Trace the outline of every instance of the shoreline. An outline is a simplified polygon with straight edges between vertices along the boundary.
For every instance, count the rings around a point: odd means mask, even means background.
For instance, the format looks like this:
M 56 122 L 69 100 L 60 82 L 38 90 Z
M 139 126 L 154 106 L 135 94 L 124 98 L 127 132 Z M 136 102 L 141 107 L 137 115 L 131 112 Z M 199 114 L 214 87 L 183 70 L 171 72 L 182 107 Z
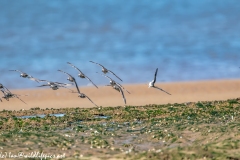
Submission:
M 152 88 L 148 88 L 148 84 L 129 84 L 123 85 L 131 94 L 124 92 L 127 101 L 127 105 L 135 105 L 135 106 L 151 104 L 183 103 L 190 102 L 205 101 L 224 100 L 229 99 L 238 98 L 240 94 L 240 79 L 234 80 L 211 80 L 180 82 L 172 82 L 156 83 L 155 85 L 172 94 L 173 95 L 169 95 L 159 90 Z M 75 107 L 84 108 L 89 108 L 96 107 L 86 98 L 83 99 L 78 97 L 76 93 L 71 93 L 68 89 L 62 88 L 55 91 L 49 88 L 44 89 L 21 89 L 11 90 L 12 93 L 21 95 L 20 98 L 27 103 L 27 105 L 22 102 L 16 98 L 13 98 L 8 101 L 2 99 L 3 102 L 0 102 L 0 110 L 6 109 L 7 110 L 13 110 L 28 109 L 38 107 L 42 109 L 49 108 L 71 108 Z M 110 87 L 106 86 L 99 86 L 99 88 L 91 87 L 80 87 L 80 91 L 88 96 L 95 103 L 99 106 L 106 107 L 113 106 L 125 106 L 122 97 L 121 93 L 118 92 Z M 29 96 L 22 96 L 27 95 Z

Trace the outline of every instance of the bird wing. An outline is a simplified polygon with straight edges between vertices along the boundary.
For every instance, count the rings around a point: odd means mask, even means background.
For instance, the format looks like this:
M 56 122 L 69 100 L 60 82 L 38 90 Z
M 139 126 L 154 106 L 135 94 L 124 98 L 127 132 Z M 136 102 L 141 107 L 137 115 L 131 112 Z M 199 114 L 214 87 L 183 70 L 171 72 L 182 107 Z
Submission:
M 25 102 L 17 96 L 18 95 L 13 94 L 15 98 L 16 97 L 17 98 L 24 103 L 27 104 L 26 102 Z
M 39 80 L 37 81 L 44 82 L 49 82 L 51 81 L 43 80 Z
M 70 83 L 63 83 L 57 82 L 53 82 L 54 84 L 60 87 L 68 86 L 72 86 L 74 84 Z
M 158 70 L 158 67 L 155 72 L 153 83 L 153 85 L 156 81 L 156 78 Z
M 97 64 L 102 67 L 105 68 L 104 66 L 98 63 L 91 61 L 89 61 L 89 62 Z
M 5 98 L 8 102 L 9 100 L 9 98 L 5 92 L 6 91 L 1 90 L 4 95 L 4 97 L 2 98 Z M 10 90 L 9 93 L 11 93 Z
M 4 95 L 5 97 L 6 95 L 5 91 L 1 90 L 1 91 Z
M 74 76 L 72 76 L 66 72 L 65 72 L 61 70 L 57 70 L 66 74 L 73 79 L 73 80 L 77 89 L 77 90 L 80 95 L 80 90 L 79 89 L 76 81 L 75 78 L 72 77 Z M 68 86 L 69 84 L 64 83 L 54 82 L 54 83 L 58 85 L 59 83 L 61 86 L 62 87 L 67 88 L 61 85 L 65 85 Z
M 101 75 L 103 76 L 109 79 L 109 80 L 113 81 L 115 81 L 108 76 L 103 74 L 102 74 Z M 97 71 L 96 73 L 98 73 Z M 99 74 L 100 74 L 100 73 L 99 72 Z
M 61 70 L 57 70 L 64 73 L 70 77 L 74 79 L 73 76 L 72 76 L 68 73 Z
M 67 62 L 68 64 L 77 70 L 82 74 L 83 74 L 79 68 L 78 68 L 74 65 L 69 62 Z
M 44 84 L 40 86 L 36 86 L 39 87 L 50 86 L 50 84 Z
M 98 88 L 90 79 L 90 78 L 85 75 L 86 78 L 97 88 Z
M 94 105 L 98 107 L 89 97 L 85 95 Z
M 24 73 L 22 71 L 18 70 L 8 70 L 11 71 L 16 71 L 20 73 Z
M 125 105 L 126 103 L 126 99 L 122 90 L 120 86 L 118 86 L 123 98 Z
M 119 86 L 130 94 L 131 93 L 120 84 L 116 82 L 117 86 L 118 84 Z
M 80 95 L 80 91 L 77 84 L 76 80 L 74 78 L 74 82 L 78 92 Z
M 8 91 L 8 87 L 7 89 L 4 85 L 3 88 L 3 89 L 8 92 L 11 93 L 9 89 Z
M 154 86 L 154 88 L 158 89 L 170 95 L 171 95 L 171 94 L 162 89 L 158 87 Z
M 31 80 L 35 81 L 39 83 L 39 79 L 35 78 L 30 75 L 29 74 L 27 78 L 29 78 Z
M 115 73 L 110 70 L 107 70 L 114 75 L 120 80 L 122 81 Z

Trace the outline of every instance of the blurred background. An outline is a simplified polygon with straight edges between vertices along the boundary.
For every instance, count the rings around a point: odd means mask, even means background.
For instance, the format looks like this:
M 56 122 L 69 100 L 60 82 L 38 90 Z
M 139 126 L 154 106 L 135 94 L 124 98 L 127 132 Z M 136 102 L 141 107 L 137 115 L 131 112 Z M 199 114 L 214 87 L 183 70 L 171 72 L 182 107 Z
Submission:
M 9 69 L 18 69 L 40 79 L 62 82 L 67 82 L 66 75 L 56 70 L 60 69 L 70 73 L 77 78 L 77 71 L 65 62 L 70 62 L 75 65 L 98 85 L 108 84 L 109 80 L 95 73 L 101 71 L 100 67 L 89 62 L 91 60 L 100 63 L 114 72 L 126 83 L 147 83 L 153 79 L 155 69 L 159 68 L 157 82 L 167 82 L 201 80 L 220 79 L 233 79 L 240 78 L 240 0 L 203 0 L 199 1 L 187 0 L 161 0 L 157 1 L 141 0 L 136 1 L 90 0 L 86 1 L 82 0 L 23 0 L 19 1 L 13 0 L 0 0 L 0 69 L 1 77 L 0 82 L 10 89 L 35 88 L 38 83 L 19 77 L 19 73 L 9 71 Z M 90 85 L 87 80 L 78 78 L 79 87 Z M 109 74 L 112 78 L 117 79 Z

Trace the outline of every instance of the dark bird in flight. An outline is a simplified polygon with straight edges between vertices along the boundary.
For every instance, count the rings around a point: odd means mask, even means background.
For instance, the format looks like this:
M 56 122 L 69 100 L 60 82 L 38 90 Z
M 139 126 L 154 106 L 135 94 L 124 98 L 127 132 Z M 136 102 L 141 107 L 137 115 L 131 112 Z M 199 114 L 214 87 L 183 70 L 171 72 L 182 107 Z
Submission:
M 6 99 L 5 100 L 9 101 L 10 98 L 17 98 L 24 103 L 26 104 L 28 103 L 26 103 L 21 99 L 18 97 L 19 95 L 11 93 L 12 92 L 8 91 L 1 90 L 4 96 L 2 98 Z M 2 100 L 1 99 L 1 101 L 2 101 Z
M 98 63 L 91 61 L 89 62 L 94 63 L 102 67 L 102 72 L 105 74 L 109 72 L 111 73 L 118 78 L 118 79 L 122 81 L 115 73 L 110 70 L 109 70 L 102 65 Z
M 79 71 L 78 77 L 79 76 L 81 78 L 85 78 L 89 80 L 96 88 L 98 88 L 91 80 L 91 79 L 84 74 L 81 70 L 69 62 L 67 62 L 68 64 L 74 68 Z
M 120 83 L 118 83 L 108 76 L 106 75 L 100 74 L 103 76 L 109 79 L 110 81 L 110 85 L 106 85 L 108 86 L 112 86 L 113 87 L 115 85 L 117 85 L 121 88 L 125 90 L 130 94 L 130 92 L 123 87 Z M 97 73 L 98 73 L 98 72 L 97 71 Z
M 31 80 L 35 81 L 39 83 L 39 79 L 35 78 L 30 75 L 28 75 L 28 74 L 23 72 L 19 70 L 9 70 L 11 71 L 15 71 L 20 73 L 20 77 L 27 78 Z
M 61 87 L 69 89 L 65 86 L 72 86 L 72 84 L 62 83 L 58 82 L 54 82 L 45 80 L 38 80 L 42 82 L 47 82 L 47 84 L 44 84 L 40 86 L 37 87 L 40 87 L 49 86 L 51 89 L 56 90 L 60 88 Z
M 75 78 L 68 73 L 61 70 L 57 70 L 59 71 L 67 75 L 68 75 L 67 81 L 68 79 L 69 81 L 74 83 L 76 87 L 78 92 L 80 92 L 79 88 L 75 79 Z

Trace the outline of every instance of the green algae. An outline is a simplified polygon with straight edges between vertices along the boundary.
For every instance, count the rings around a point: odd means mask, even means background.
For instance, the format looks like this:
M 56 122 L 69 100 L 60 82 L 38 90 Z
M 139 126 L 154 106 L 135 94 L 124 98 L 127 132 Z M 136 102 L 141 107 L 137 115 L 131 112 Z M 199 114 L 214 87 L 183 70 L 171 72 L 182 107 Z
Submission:
M 0 112 L 0 140 L 1 152 L 20 152 L 41 151 L 49 153 L 66 153 L 66 158 L 73 159 L 71 158 L 90 159 L 92 156 L 104 159 L 112 158 L 129 159 L 238 159 L 240 156 L 239 152 L 240 146 L 240 103 L 239 99 L 230 99 L 232 100 L 220 101 L 204 102 L 177 104 L 171 104 L 161 105 L 151 104 L 143 106 L 110 107 L 90 108 L 73 108 L 49 109 L 31 108 L 30 110 L 12 111 L 4 110 Z M 44 117 L 19 118 L 22 116 L 31 116 L 33 115 L 47 115 Z M 61 117 L 51 116 L 51 114 L 65 114 Z

